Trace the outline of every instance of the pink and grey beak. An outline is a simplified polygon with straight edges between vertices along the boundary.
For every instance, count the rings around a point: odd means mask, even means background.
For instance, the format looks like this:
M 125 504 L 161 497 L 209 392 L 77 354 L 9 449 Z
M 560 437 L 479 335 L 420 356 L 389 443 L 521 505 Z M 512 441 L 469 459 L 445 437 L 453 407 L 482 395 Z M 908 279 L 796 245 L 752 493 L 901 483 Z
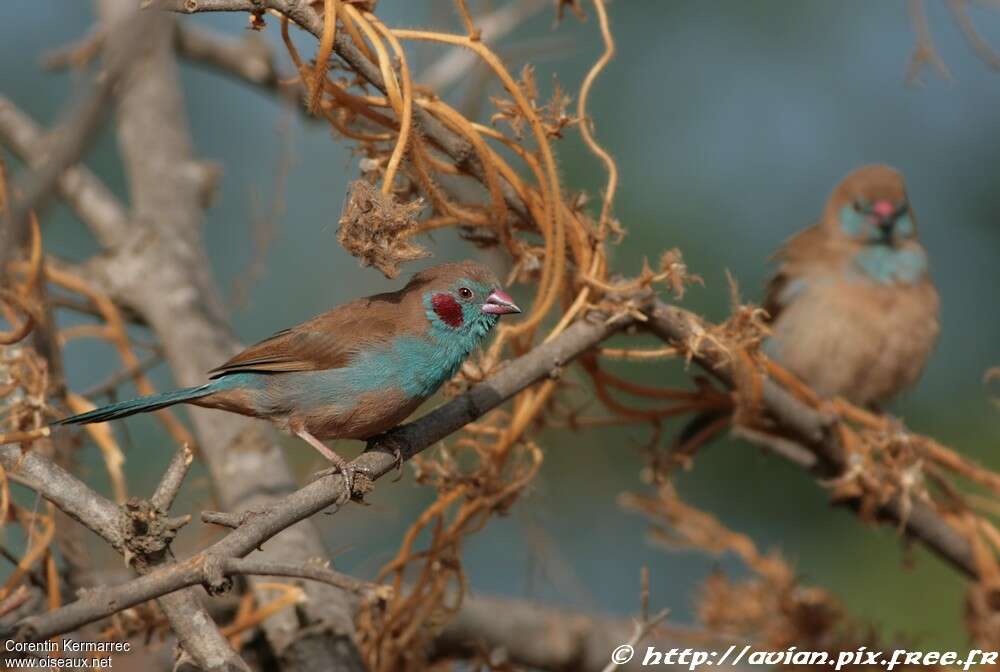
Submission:
M 887 220 L 894 216 L 897 210 L 896 205 L 889 201 L 885 200 L 878 200 L 872 205 L 871 209 L 872 213 L 880 220 Z
M 500 289 L 494 289 L 487 298 L 485 303 L 481 307 L 483 312 L 489 314 L 501 315 L 517 313 L 522 313 L 521 309 L 516 305 L 511 297 Z

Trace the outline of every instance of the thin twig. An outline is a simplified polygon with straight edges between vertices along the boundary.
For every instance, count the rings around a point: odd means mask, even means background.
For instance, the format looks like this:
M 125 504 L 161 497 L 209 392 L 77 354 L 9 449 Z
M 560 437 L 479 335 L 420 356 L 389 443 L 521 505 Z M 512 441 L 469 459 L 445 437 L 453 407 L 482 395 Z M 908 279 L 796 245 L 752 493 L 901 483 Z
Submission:
M 931 64 L 944 79 L 951 79 L 951 73 L 938 52 L 931 35 L 926 13 L 924 0 L 908 0 L 907 5 L 916 36 L 916 43 L 907 68 L 905 80 L 908 84 L 912 85 L 920 83 L 920 74 L 925 64 Z
M 658 625 L 666 619 L 671 610 L 665 608 L 656 614 L 650 620 L 642 620 L 635 623 L 632 635 L 627 642 L 623 646 L 629 649 L 622 649 L 622 647 L 614 651 L 624 650 L 628 651 L 629 661 L 635 646 L 646 638 L 653 630 Z M 603 668 L 602 672 L 613 672 L 619 668 L 622 663 L 627 661 L 615 660 L 614 654 L 611 661 Z
M 176 452 L 150 500 L 155 507 L 164 512 L 168 512 L 194 459 L 194 452 L 188 444 L 184 444 Z

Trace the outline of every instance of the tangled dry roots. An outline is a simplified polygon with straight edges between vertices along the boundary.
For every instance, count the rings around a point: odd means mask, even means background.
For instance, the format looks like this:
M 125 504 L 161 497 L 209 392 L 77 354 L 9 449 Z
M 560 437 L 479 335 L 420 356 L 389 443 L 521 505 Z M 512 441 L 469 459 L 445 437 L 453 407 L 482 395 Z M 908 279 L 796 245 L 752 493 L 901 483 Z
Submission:
M 417 216 L 424 207 L 422 199 L 418 199 L 408 203 L 398 203 L 392 194 L 383 194 L 367 181 L 359 180 L 352 183 L 345 201 L 337 236 L 338 242 L 351 254 L 359 259 L 363 265 L 375 267 L 388 277 L 396 277 L 399 273 L 401 264 L 430 256 L 429 251 L 408 240 L 418 226 Z
M 679 249 L 664 251 L 655 270 L 647 264 L 630 279 L 611 275 L 609 250 L 626 232 L 611 212 L 619 175 L 614 159 L 598 142 L 586 108 L 590 90 L 616 50 L 603 0 L 593 0 L 602 51 L 573 96 L 559 85 L 543 103 L 530 65 L 517 76 L 483 39 L 464 0 L 455 0 L 465 33 L 393 28 L 382 23 L 372 1 L 326 0 L 287 4 L 287 14 L 261 9 L 281 2 L 253 3 L 251 28 L 265 30 L 268 16 L 276 16 L 309 113 L 323 119 L 362 156 L 363 178 L 350 186 L 336 239 L 363 264 L 394 278 L 406 263 L 430 255 L 414 237 L 450 227 L 465 241 L 491 250 L 509 262 L 509 281 L 524 283 L 534 295 L 531 312 L 515 324 L 503 326 L 488 351 L 466 365 L 450 392 L 494 373 L 506 359 L 554 339 L 578 319 L 598 310 L 609 323 L 624 318 L 642 325 L 653 286 L 666 286 L 678 300 L 693 281 Z M 717 419 L 678 450 L 685 464 L 691 464 L 699 447 L 730 425 L 765 433 L 781 430 L 762 402 L 763 380 L 769 378 L 813 409 L 827 413 L 846 453 L 844 474 L 827 484 L 835 499 L 850 500 L 868 518 L 891 496 L 924 503 L 963 531 L 974 546 L 979 577 L 968 600 L 969 629 L 983 647 L 997 647 L 1000 531 L 951 485 L 956 475 L 993 495 L 1000 493 L 1000 476 L 927 439 L 905 433 L 886 420 L 846 404 L 825 402 L 759 352 L 768 327 L 761 309 L 739 302 L 734 286 L 733 316 L 716 326 L 691 315 L 687 333 L 655 349 L 601 347 L 581 357 L 578 370 L 593 386 L 605 417 L 584 417 L 565 403 L 576 381 L 561 371 L 516 395 L 508 406 L 465 426 L 462 435 L 434 455 L 416 461 L 418 481 L 436 490 L 437 497 L 417 518 L 378 577 L 395 587 L 386 601 L 363 608 L 357 622 L 362 654 L 372 671 L 427 670 L 429 643 L 458 606 L 466 589 L 461 550 L 463 540 L 508 510 L 529 487 L 543 462 L 543 451 L 534 439 L 543 428 L 635 423 L 649 426 L 655 454 L 666 419 L 692 413 L 713 413 Z M 654 492 L 624 497 L 622 504 L 651 518 L 656 541 L 685 544 L 711 554 L 735 552 L 753 573 L 740 583 L 715 575 L 702 587 L 698 612 L 706 632 L 742 635 L 775 649 L 794 644 L 828 651 L 877 643 L 868 630 L 855 624 L 829 592 L 800 585 L 791 567 L 775 554 L 761 554 L 748 537 L 728 530 L 710 515 L 682 502 L 654 458 Z M 155 391 L 143 375 L 119 307 L 80 278 L 43 259 L 37 221 L 24 259 L 11 265 L 0 288 L 0 313 L 10 328 L 1 334 L 0 377 L 1 443 L 19 443 L 24 451 L 47 449 L 47 425 L 59 405 L 78 413 L 93 404 L 50 383 L 50 367 L 32 350 L 28 337 L 51 329 L 39 286 L 45 281 L 92 307 L 98 322 L 49 333 L 58 344 L 79 337 L 101 338 L 115 347 L 141 394 Z M 465 113 L 414 80 L 404 43 L 429 44 L 474 54 L 479 85 L 501 89 L 483 114 Z M 44 566 L 50 608 L 58 608 L 60 589 L 51 545 L 57 531 L 52 508 L 36 514 L 12 504 L 5 474 L 0 469 L 0 524 L 19 524 L 33 541 L 0 593 L 0 614 L 17 601 L 30 573 Z M 725 387 L 702 377 L 692 390 L 643 385 L 607 371 L 606 359 L 646 362 L 671 358 L 696 360 L 711 374 L 724 369 L 733 373 Z M 576 130 L 608 175 L 597 212 L 589 213 L 587 195 L 570 195 L 561 182 L 553 145 Z M 127 501 L 120 449 L 108 428 L 92 424 L 87 430 L 101 449 L 119 504 Z M 301 594 L 290 591 L 272 604 L 241 608 L 230 635 L 255 627 L 255 614 L 295 605 Z M 302 59 L 288 32 L 293 21 L 318 39 L 315 59 Z M 185 428 L 167 411 L 157 416 L 180 444 L 192 441 Z M 559 12 L 566 6 L 583 15 L 577 2 L 558 2 Z M 8 201 L 0 178 L 0 206 Z

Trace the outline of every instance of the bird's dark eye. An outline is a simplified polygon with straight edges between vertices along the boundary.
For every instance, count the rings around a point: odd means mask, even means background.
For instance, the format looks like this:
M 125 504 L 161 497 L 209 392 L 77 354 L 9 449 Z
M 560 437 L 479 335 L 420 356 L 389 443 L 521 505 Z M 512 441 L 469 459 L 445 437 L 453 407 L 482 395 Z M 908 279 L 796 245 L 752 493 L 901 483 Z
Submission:
M 852 205 L 854 211 L 859 213 L 864 212 L 864 206 L 862 202 L 860 201 L 854 201 Z
M 472 298 L 473 294 L 472 290 L 467 287 L 461 287 L 458 291 L 460 297 L 467 300 Z

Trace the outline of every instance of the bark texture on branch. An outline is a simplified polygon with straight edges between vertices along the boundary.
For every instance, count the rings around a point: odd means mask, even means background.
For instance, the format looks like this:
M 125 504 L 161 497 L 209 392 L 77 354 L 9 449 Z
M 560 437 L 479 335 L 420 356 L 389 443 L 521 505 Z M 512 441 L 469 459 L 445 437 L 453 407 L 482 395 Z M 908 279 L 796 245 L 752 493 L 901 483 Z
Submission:
M 94 491 L 53 462 L 33 452 L 23 453 L 18 445 L 2 445 L 0 449 L 0 464 L 9 473 L 56 505 L 62 512 L 80 522 L 100 536 L 127 559 L 138 573 L 147 574 L 169 563 L 166 544 L 155 553 L 148 553 L 138 547 L 129 514 Z M 195 588 L 160 595 L 158 601 L 186 652 L 202 669 L 221 672 L 248 672 L 249 668 L 230 647 L 202 606 Z M 32 639 L 30 624 L 25 630 L 22 622 L 18 627 L 22 635 Z M 60 615 L 60 609 L 41 616 Z

